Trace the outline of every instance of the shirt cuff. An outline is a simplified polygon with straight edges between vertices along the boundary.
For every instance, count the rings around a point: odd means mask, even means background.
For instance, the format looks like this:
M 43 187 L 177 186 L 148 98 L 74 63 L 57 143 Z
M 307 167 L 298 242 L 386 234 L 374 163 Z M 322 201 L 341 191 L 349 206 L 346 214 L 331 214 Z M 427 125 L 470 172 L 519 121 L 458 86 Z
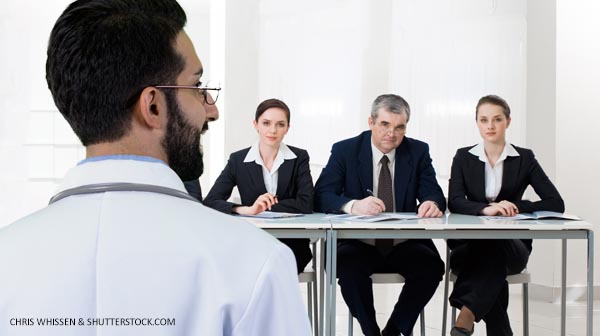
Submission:
M 432 200 L 428 200 L 421 202 L 417 207 L 417 211 L 418 209 L 424 202 L 429 201 L 433 203 L 437 208 L 437 209 L 441 211 L 439 206 L 438 203 Z
M 344 213 L 351 214 L 352 207 L 355 201 L 357 200 L 352 200 L 343 205 L 341 209 Z

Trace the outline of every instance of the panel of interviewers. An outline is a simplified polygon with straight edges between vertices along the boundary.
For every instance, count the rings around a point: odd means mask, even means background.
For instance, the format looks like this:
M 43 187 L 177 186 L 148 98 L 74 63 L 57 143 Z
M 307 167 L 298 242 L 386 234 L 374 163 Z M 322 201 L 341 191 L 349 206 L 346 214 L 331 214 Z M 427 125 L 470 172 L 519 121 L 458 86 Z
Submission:
M 186 182 L 186 188 L 207 206 L 228 214 L 255 215 L 263 211 L 287 212 L 305 214 L 314 212 L 374 215 L 384 212 L 416 212 L 419 217 L 441 217 L 446 210 L 446 199 L 437 181 L 428 145 L 424 142 L 405 136 L 411 113 L 409 104 L 399 95 L 385 94 L 374 99 L 368 120 L 368 130 L 354 137 L 337 142 L 331 147 L 331 154 L 313 188 L 308 151 L 283 143 L 291 124 L 291 110 L 284 101 L 269 98 L 258 105 L 253 123 L 259 139 L 251 146 L 231 154 L 225 167 L 204 199 L 197 181 Z M 364 335 L 410 335 L 418 316 L 435 292 L 444 274 L 444 264 L 431 239 L 363 239 L 339 241 L 337 248 L 337 272 L 342 295 L 352 315 L 358 320 Z M 475 124 L 482 138 L 478 144 L 458 149 L 452 163 L 447 204 L 450 212 L 469 215 L 506 216 L 545 210 L 564 212 L 564 203 L 559 193 L 529 149 L 516 146 L 506 140 L 506 131 L 512 122 L 509 104 L 496 94 L 480 98 L 474 109 Z M 519 273 L 525 269 L 532 247 L 531 239 L 466 240 L 448 239 L 451 267 L 458 277 L 449 299 L 452 306 L 460 310 L 451 335 L 473 335 L 475 322 L 485 321 L 487 335 L 513 335 L 507 313 L 508 293 L 507 275 Z M 400 273 L 406 281 L 386 325 L 381 330 L 376 321 L 371 278 L 372 273 Z M 308 239 L 280 239 L 294 253 L 298 273 L 303 271 L 312 257 Z M 523 194 L 530 185 L 541 200 L 531 201 L 523 199 Z M 239 189 L 240 203 L 229 202 L 234 186 Z

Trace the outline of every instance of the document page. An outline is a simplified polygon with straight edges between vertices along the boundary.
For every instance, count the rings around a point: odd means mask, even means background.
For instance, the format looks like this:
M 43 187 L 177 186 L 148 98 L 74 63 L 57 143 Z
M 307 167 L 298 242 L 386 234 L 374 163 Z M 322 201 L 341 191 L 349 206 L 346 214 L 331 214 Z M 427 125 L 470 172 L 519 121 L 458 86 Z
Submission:
M 578 220 L 582 220 L 577 216 L 563 213 L 548 211 L 538 211 L 531 213 L 526 213 L 518 214 L 514 216 L 478 216 L 481 218 L 487 220 L 513 220 L 546 219 L 559 219 Z
M 241 215 L 239 216 L 246 217 L 258 218 L 269 219 L 284 218 L 295 217 L 299 217 L 304 215 L 302 214 L 280 212 L 264 211 L 255 215 Z
M 377 215 L 355 215 L 349 214 L 333 215 L 325 216 L 324 219 L 347 221 L 372 222 L 376 222 L 390 220 L 418 219 L 419 218 L 416 213 L 381 213 Z

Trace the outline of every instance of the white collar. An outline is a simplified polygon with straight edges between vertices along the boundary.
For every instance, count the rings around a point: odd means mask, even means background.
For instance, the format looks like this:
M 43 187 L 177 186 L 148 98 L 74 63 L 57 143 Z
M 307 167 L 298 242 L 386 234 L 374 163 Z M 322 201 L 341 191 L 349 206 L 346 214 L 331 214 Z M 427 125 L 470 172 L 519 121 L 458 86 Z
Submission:
M 250 149 L 244 159 L 244 162 L 256 162 L 257 164 L 264 165 L 264 163 L 260 155 L 259 146 L 258 140 Z M 280 145 L 274 162 L 281 160 L 281 164 L 285 160 L 295 159 L 297 156 L 293 153 L 289 147 L 282 142 Z
M 487 157 L 483 143 L 479 143 L 468 151 L 472 154 L 478 156 L 479 160 L 486 163 L 489 163 Z M 514 147 L 514 146 L 507 142 L 506 142 L 503 150 L 498 160 L 500 162 L 504 161 L 508 156 L 515 157 L 520 156 Z
M 85 162 L 70 169 L 65 176 L 58 189 L 60 191 L 84 185 L 102 183 L 112 183 L 119 182 L 148 184 L 166 187 L 186 192 L 186 190 L 179 176 L 168 166 L 162 162 L 153 162 L 128 159 L 105 159 L 98 161 Z
M 373 160 L 376 164 L 380 164 L 379 163 L 384 154 L 376 147 L 372 141 L 371 140 L 371 145 Z M 396 150 L 395 148 L 388 153 L 386 154 L 390 162 L 394 162 Z

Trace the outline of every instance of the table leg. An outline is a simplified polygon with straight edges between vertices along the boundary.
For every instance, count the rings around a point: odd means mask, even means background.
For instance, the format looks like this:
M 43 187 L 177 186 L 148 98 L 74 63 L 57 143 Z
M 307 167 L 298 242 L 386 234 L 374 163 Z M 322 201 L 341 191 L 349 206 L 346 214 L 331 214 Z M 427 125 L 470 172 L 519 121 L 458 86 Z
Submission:
M 337 261 L 337 231 L 333 230 L 331 232 L 331 259 L 332 257 L 330 275 L 331 273 L 331 304 L 330 308 L 331 310 L 330 314 L 331 318 L 331 336 L 335 336 L 336 320 L 336 297 Z
M 325 314 L 324 307 L 324 302 L 325 298 L 324 293 L 324 288 L 326 287 L 325 278 L 325 239 L 320 239 L 319 249 L 319 268 L 320 272 L 319 277 L 319 282 L 320 286 L 319 291 L 319 318 L 318 316 L 319 322 L 319 326 L 318 335 L 323 336 L 324 326 L 324 318 Z
M 587 336 L 593 336 L 593 301 L 594 297 L 593 292 L 593 286 L 594 264 L 594 247 L 593 230 L 588 230 L 588 237 L 587 241 L 588 245 L 587 247 L 588 259 L 588 266 L 587 283 L 588 287 L 587 289 L 588 293 L 587 302 L 587 328 L 586 332 Z
M 566 336 L 566 278 L 567 276 L 566 271 L 567 267 L 566 263 L 567 255 L 567 240 L 562 238 L 562 267 L 561 274 L 562 272 L 561 279 L 561 336 Z
M 326 321 L 325 336 L 331 336 L 331 313 L 331 299 L 332 295 L 331 290 L 332 285 L 331 278 L 331 264 L 332 260 L 331 243 L 332 230 L 328 230 L 326 234 L 326 285 L 326 307 L 324 313 L 326 316 Z

